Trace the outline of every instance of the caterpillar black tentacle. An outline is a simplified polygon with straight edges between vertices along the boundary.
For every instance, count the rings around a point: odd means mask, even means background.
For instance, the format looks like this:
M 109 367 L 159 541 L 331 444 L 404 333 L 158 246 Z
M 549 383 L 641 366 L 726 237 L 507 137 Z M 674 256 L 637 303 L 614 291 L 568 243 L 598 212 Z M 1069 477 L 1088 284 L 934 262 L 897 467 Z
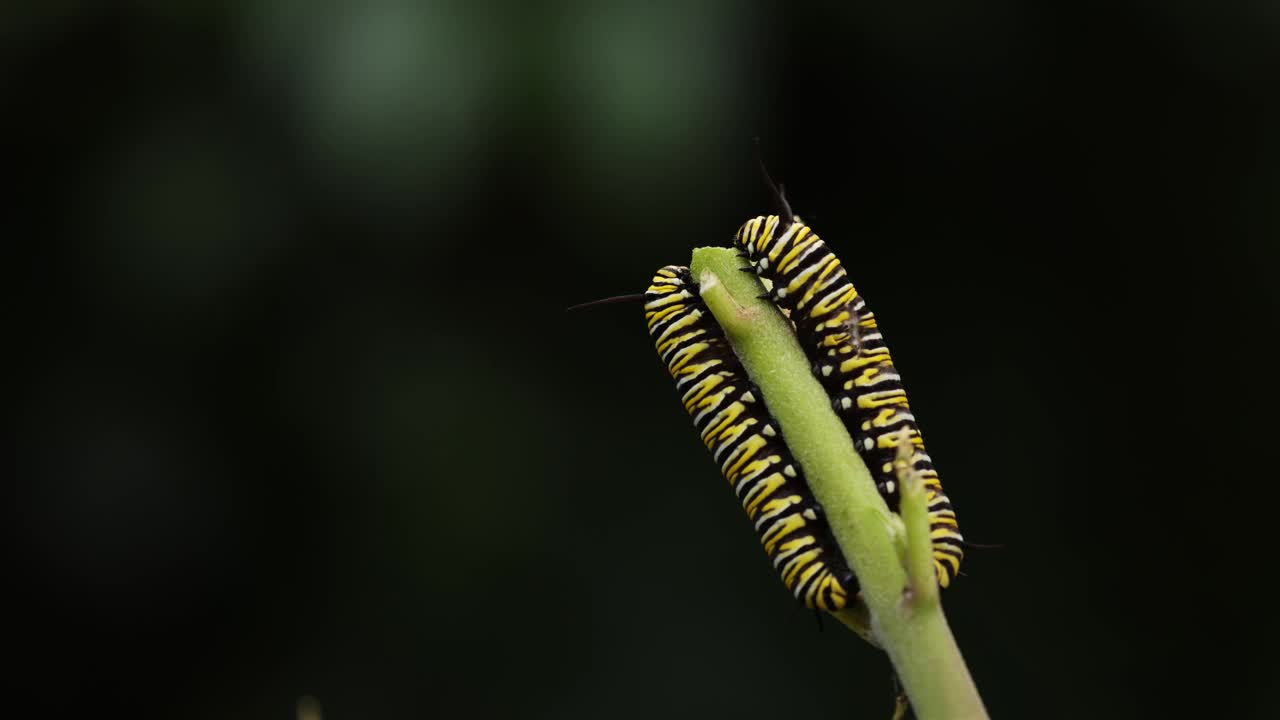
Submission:
M 807 607 L 828 611 L 841 610 L 856 596 L 857 582 L 805 480 L 803 471 L 784 442 L 778 423 L 770 416 L 761 393 L 749 380 L 743 366 L 699 295 L 697 286 L 687 267 L 668 266 L 658 270 L 646 292 L 646 322 L 658 353 L 675 381 L 686 411 L 691 415 L 703 441 L 742 504 L 783 584 Z
M 785 189 L 781 183 L 775 183 L 766 166 L 760 146 L 758 136 L 755 140 L 754 152 L 756 161 L 764 183 L 770 192 L 780 216 L 789 222 L 794 216 L 789 203 L 786 198 Z
M 580 303 L 567 307 L 565 311 L 570 312 L 605 305 L 638 301 L 646 299 L 644 294 L 629 294 L 604 298 L 586 302 Z
M 799 342 L 813 365 L 814 374 L 831 395 L 833 407 L 844 422 L 857 449 L 867 465 L 890 509 L 897 513 L 900 501 L 893 465 L 899 430 L 906 427 L 914 447 L 912 466 L 922 476 L 927 492 L 934 560 L 940 586 L 947 587 L 958 573 L 963 554 L 963 541 L 953 509 L 925 447 L 899 375 L 891 359 L 875 318 L 848 278 L 840 262 L 812 229 L 796 216 L 784 222 L 777 214 L 750 219 L 736 232 L 735 241 L 770 290 L 769 296 L 793 322 Z

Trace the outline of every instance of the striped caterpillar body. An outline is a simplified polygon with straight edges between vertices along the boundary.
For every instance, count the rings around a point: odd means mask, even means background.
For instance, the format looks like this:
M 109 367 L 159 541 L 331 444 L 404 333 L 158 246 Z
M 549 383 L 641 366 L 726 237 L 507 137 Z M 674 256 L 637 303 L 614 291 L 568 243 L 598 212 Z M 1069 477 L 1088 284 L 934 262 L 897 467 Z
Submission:
M 876 318 L 855 289 L 837 258 L 815 233 L 798 218 L 792 218 L 785 228 L 779 215 L 755 217 L 739 228 L 734 241 L 770 289 L 770 297 L 789 317 L 817 378 L 823 384 L 890 509 L 898 513 L 899 499 L 894 463 L 899 432 L 906 427 L 914 447 L 912 466 L 920 473 L 926 486 L 933 553 L 939 584 L 945 589 L 958 572 L 963 553 L 963 541 L 954 512 L 926 450 L 903 386 L 878 328 Z
M 758 389 L 754 387 L 720 328 L 700 298 L 697 286 L 687 267 L 668 266 L 657 271 L 644 297 L 647 324 L 658 353 L 673 377 L 684 406 L 744 508 L 784 585 L 807 607 L 828 611 L 843 609 L 856 592 L 856 581 L 804 479 L 802 468 L 792 456 Z

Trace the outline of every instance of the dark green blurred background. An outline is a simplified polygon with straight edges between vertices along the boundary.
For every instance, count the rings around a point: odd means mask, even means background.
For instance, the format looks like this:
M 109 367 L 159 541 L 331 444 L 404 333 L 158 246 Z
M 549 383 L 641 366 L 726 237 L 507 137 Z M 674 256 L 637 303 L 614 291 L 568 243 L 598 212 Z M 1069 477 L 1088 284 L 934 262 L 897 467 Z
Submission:
M 494 717 L 889 717 L 888 663 L 837 624 L 820 631 L 788 596 L 682 410 L 634 306 L 564 315 L 572 302 L 642 290 L 657 266 L 687 262 L 692 246 L 727 243 L 741 221 L 771 209 L 751 156 L 755 135 L 797 209 L 835 248 L 880 317 L 967 538 L 1006 549 L 972 552 L 946 600 L 952 627 L 995 717 L 1160 717 L 1195 708 L 1208 717 L 1276 717 L 1273 506 L 1275 275 L 1280 214 L 1280 13 L 1274 3 L 975 3 L 499 2 L 319 4 L 272 0 L 198 10 L 167 2 L 7 4 L 0 12 L 10 271 L 18 468 L 11 499 L 17 679 L 44 715 L 291 718 L 299 695 L 317 696 L 328 718 Z

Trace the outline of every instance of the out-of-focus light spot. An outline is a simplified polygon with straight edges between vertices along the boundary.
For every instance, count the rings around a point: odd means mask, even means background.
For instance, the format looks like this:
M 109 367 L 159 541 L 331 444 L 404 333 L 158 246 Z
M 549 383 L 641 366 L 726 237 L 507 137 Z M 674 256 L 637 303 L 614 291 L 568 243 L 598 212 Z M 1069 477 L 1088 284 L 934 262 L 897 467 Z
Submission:
M 297 720 L 323 720 L 322 707 L 319 701 L 314 696 L 306 695 L 299 698 L 297 702 L 296 712 Z
M 466 12 L 467 3 L 418 3 L 401 0 L 378 0 L 320 12 L 311 4 L 280 0 L 262 4 L 246 27 L 244 51 L 250 65 L 294 105 L 306 145 L 321 171 L 380 206 L 429 204 L 472 176 L 497 111 L 495 81 L 505 56 L 500 27 L 482 13 Z
M 559 195 L 575 198 L 593 223 L 612 229 L 575 250 L 602 264 L 617 262 L 621 248 L 644 242 L 642 226 L 659 217 L 666 224 L 705 216 L 708 208 L 739 186 L 741 176 L 725 177 L 737 168 L 749 167 L 753 137 L 767 134 L 764 98 L 772 97 L 774 67 L 768 62 L 769 52 L 758 47 L 763 35 L 763 8 L 716 0 L 642 2 L 617 0 L 587 4 L 564 16 L 555 33 L 555 75 L 561 171 Z M 682 249 L 705 239 L 685 238 L 676 243 Z
M 660 172 L 671 166 L 673 154 L 701 155 L 700 148 L 721 146 L 726 129 L 736 127 L 733 116 L 744 105 L 744 89 L 752 79 L 744 76 L 742 60 L 750 55 L 752 12 L 720 0 L 693 2 L 631 2 L 626 0 L 593 4 L 568 17 L 560 32 L 561 78 L 569 92 L 563 117 L 581 141 L 572 146 L 601 178 L 629 176 L 638 171 Z M 740 143 L 747 148 L 748 136 Z

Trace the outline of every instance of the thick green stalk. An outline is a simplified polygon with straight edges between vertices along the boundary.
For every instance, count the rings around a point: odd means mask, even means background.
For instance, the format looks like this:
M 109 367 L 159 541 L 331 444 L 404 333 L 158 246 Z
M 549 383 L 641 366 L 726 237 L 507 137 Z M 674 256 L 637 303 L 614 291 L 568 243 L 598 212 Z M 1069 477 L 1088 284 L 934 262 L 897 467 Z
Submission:
M 949 629 L 939 602 L 914 603 L 903 558 L 913 555 L 909 546 L 899 553 L 899 544 L 920 539 L 902 531 L 903 524 L 886 506 L 821 385 L 817 382 L 789 324 L 770 302 L 758 298 L 765 290 L 754 274 L 740 272 L 744 264 L 733 249 L 716 247 L 695 249 L 690 269 L 700 283 L 702 297 L 723 329 L 750 376 L 760 388 L 769 410 L 779 423 L 789 448 L 802 466 L 815 498 L 821 503 L 841 549 L 857 574 L 875 640 L 888 654 L 920 720 L 987 718 L 986 712 Z M 845 610 L 837 616 L 856 631 L 860 623 L 856 612 Z

